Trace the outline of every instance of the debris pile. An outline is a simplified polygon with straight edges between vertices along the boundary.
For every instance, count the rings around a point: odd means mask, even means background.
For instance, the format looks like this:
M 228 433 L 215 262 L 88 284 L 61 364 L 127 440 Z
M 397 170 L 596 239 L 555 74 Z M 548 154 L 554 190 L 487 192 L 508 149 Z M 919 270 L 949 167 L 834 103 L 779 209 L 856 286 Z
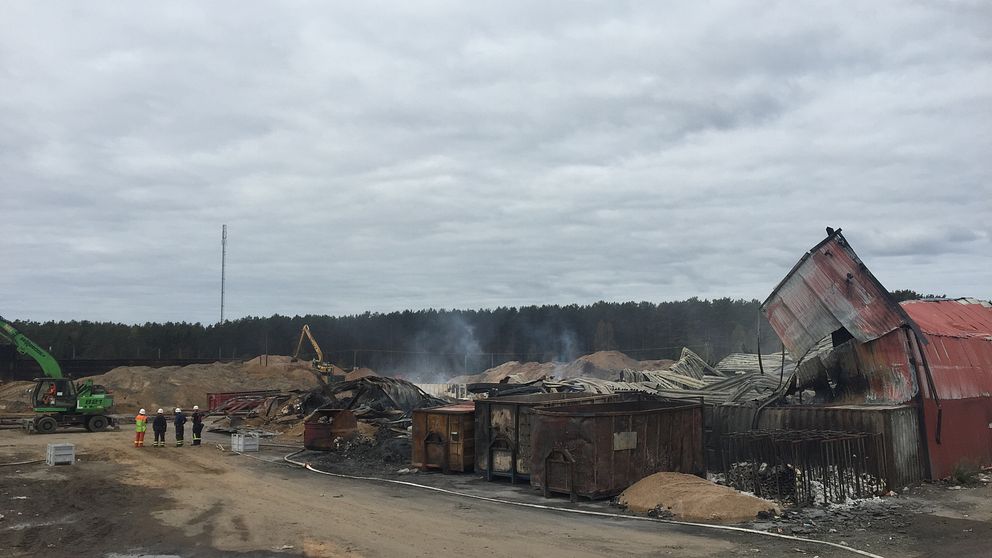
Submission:
M 367 375 L 357 380 L 328 384 L 306 391 L 271 393 L 259 392 L 258 396 L 246 394 L 226 400 L 222 406 L 212 411 L 213 416 L 207 424 L 208 431 L 229 433 L 240 432 L 254 432 L 263 435 L 281 434 L 288 437 L 301 437 L 305 429 L 305 422 L 319 410 L 334 409 L 349 409 L 358 420 L 358 441 L 342 440 L 342 444 L 363 444 L 362 439 L 377 439 L 381 437 L 409 436 L 408 430 L 413 410 L 446 404 L 446 400 L 431 396 L 410 382 L 400 379 Z
M 290 357 L 271 355 L 266 358 L 267 364 L 260 364 L 258 357 L 246 362 L 202 364 L 156 368 L 144 367 L 118 367 L 104 374 L 86 378 L 104 386 L 114 394 L 115 410 L 122 413 L 133 412 L 141 408 L 152 408 L 191 407 L 195 405 L 205 408 L 208 403 L 206 393 L 215 392 L 274 389 L 282 391 L 315 389 L 322 384 L 318 374 L 313 370 L 309 362 L 291 362 Z
M 735 374 L 721 372 L 688 348 L 684 348 L 680 360 L 670 364 L 670 369 L 648 369 L 644 362 L 665 362 L 661 361 L 644 361 L 640 366 L 621 369 L 610 380 L 582 377 L 556 381 L 552 380 L 544 381 L 541 387 L 544 391 L 561 392 L 582 392 L 602 394 L 608 393 L 641 392 L 677 399 L 701 399 L 708 404 L 721 404 L 731 402 L 763 400 L 781 388 L 782 380 L 776 375 L 754 372 Z

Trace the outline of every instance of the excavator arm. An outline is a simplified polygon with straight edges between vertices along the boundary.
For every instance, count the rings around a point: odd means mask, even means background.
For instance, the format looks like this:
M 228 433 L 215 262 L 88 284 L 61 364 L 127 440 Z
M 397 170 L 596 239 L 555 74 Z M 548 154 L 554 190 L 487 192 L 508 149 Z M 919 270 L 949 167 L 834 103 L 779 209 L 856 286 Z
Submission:
M 0 339 L 5 339 L 14 345 L 17 351 L 31 357 L 39 364 L 45 376 L 55 379 L 60 379 L 64 377 L 60 366 L 56 359 L 50 354 L 17 330 L 12 324 L 0 317 Z
M 298 359 L 304 339 L 308 339 L 316 354 L 316 361 L 322 363 L 324 362 L 323 353 L 311 332 L 307 324 L 304 323 L 300 336 L 296 350 L 293 359 Z

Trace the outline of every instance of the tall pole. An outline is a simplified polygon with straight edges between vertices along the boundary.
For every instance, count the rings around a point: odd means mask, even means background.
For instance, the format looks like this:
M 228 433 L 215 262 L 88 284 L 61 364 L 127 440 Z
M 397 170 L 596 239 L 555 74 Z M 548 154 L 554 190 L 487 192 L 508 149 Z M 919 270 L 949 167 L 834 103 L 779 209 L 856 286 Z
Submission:
M 225 223 L 222 227 L 222 266 L 221 289 L 220 314 L 220 324 L 222 325 L 224 321 L 224 307 L 225 285 L 226 263 L 227 228 Z

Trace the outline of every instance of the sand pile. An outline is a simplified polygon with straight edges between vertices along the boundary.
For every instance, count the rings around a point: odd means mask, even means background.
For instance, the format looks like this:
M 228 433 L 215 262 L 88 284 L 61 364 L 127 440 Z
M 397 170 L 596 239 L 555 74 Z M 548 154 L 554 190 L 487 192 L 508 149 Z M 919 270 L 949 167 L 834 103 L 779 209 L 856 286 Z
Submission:
M 565 365 L 561 363 L 547 363 L 511 361 L 489 369 L 480 374 L 458 376 L 450 379 L 448 383 L 498 383 L 506 377 L 510 378 L 510 383 L 524 383 L 536 380 L 546 376 L 558 376 L 558 371 Z
M 141 407 L 148 409 L 183 407 L 188 408 L 195 404 L 206 409 L 208 392 L 240 391 L 273 389 L 286 390 L 298 389 L 307 390 L 318 387 L 320 383 L 309 362 L 290 362 L 290 357 L 270 355 L 265 366 L 258 358 L 242 363 L 220 363 L 156 368 L 142 367 L 118 367 L 104 374 L 86 378 L 104 386 L 114 394 L 116 412 L 132 412 Z
M 618 504 L 635 513 L 645 513 L 655 510 L 667 510 L 678 520 L 724 523 L 737 523 L 753 520 L 762 512 L 781 513 L 780 507 L 773 502 L 739 492 L 730 487 L 718 485 L 696 476 L 672 472 L 659 472 L 644 478 L 625 490 L 618 499 Z
M 620 371 L 626 368 L 640 369 L 640 362 L 619 351 L 599 351 L 579 358 L 565 366 L 561 371 L 559 377 L 560 379 L 581 378 L 595 378 L 607 380 L 614 380 L 618 378 Z
M 674 360 L 666 359 L 659 359 L 657 360 L 646 360 L 638 361 L 640 367 L 636 370 L 669 370 L 675 362 Z
M 0 384 L 0 412 L 13 413 L 32 412 L 31 399 L 31 394 L 35 386 L 35 382 L 25 381 L 17 381 Z
M 626 368 L 637 370 L 668 370 L 674 361 L 668 360 L 654 360 L 638 361 L 619 351 L 599 351 L 579 358 L 569 363 L 551 362 L 547 363 L 511 361 L 489 369 L 481 374 L 457 376 L 449 380 L 450 383 L 497 383 L 508 376 L 510 383 L 524 383 L 536 380 L 546 376 L 557 379 L 586 378 L 595 378 L 609 380 L 619 379 L 620 371 Z

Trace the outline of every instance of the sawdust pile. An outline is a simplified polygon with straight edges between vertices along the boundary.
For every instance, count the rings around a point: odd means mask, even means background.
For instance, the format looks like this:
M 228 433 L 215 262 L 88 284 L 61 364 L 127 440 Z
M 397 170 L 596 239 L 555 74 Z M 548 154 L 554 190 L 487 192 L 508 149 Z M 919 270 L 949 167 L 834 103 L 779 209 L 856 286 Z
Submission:
M 773 502 L 739 492 L 730 487 L 719 485 L 695 476 L 672 472 L 659 472 L 642 479 L 625 490 L 618 499 L 619 505 L 635 513 L 645 513 L 656 511 L 663 515 L 669 513 L 675 518 L 686 521 L 697 521 L 721 523 L 737 523 L 753 520 L 761 513 L 781 513 L 780 507 Z
M 556 376 L 558 371 L 563 367 L 564 363 L 546 363 L 509 361 L 479 374 L 458 376 L 449 380 L 450 383 L 498 383 L 505 378 L 510 377 L 510 383 L 525 383 L 540 379 L 546 376 Z
M 35 382 L 25 381 L 17 381 L 0 384 L 0 412 L 13 413 L 32 412 L 31 399 L 31 394 L 35 386 Z
M 524 383 L 540 379 L 545 376 L 557 379 L 586 378 L 595 378 L 607 380 L 617 380 L 621 370 L 628 368 L 636 370 L 666 370 L 675 362 L 668 360 L 654 360 L 638 361 L 619 351 L 599 351 L 579 358 L 569 363 L 553 362 L 546 363 L 513 361 L 502 364 L 477 375 L 458 376 L 448 381 L 452 383 L 497 383 L 509 376 L 509 383 Z
M 601 351 L 580 357 L 563 368 L 559 376 L 560 379 L 583 378 L 595 378 L 607 380 L 613 380 L 617 379 L 619 372 L 625 368 L 640 369 L 640 362 L 619 351 Z
M 142 407 L 149 409 L 182 407 L 191 408 L 194 404 L 206 409 L 208 392 L 219 392 L 275 389 L 282 390 L 309 390 L 320 386 L 320 381 L 307 361 L 290 362 L 290 357 L 269 355 L 266 365 L 257 358 L 241 363 L 218 363 L 156 368 L 144 367 L 118 367 L 104 374 L 87 378 L 105 387 L 114 394 L 115 412 L 132 412 Z

